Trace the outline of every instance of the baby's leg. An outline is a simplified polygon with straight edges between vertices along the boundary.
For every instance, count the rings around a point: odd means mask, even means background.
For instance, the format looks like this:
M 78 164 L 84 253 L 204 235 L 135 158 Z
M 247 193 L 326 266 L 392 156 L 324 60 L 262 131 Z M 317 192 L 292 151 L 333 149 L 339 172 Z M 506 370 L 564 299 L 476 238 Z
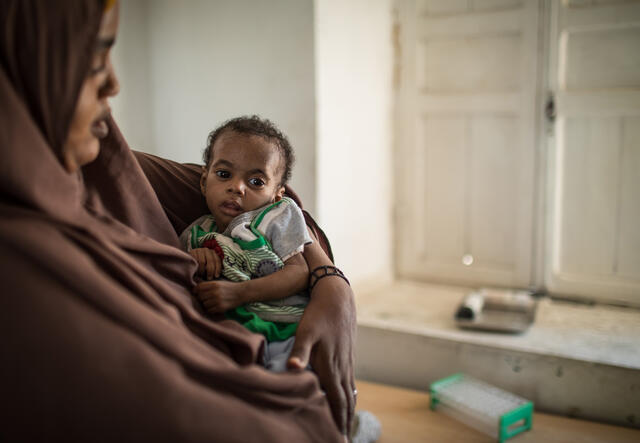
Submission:
M 287 368 L 287 362 L 295 341 L 295 337 L 291 337 L 286 340 L 270 342 L 266 344 L 264 354 L 264 364 L 266 369 L 273 372 L 285 372 Z
M 371 443 L 377 441 L 381 433 L 381 425 L 375 416 L 367 411 L 357 411 L 352 432 L 349 439 L 350 443 Z M 273 372 L 285 372 L 287 369 L 287 362 L 295 341 L 295 337 L 291 337 L 284 341 L 271 342 L 266 344 L 264 355 L 265 368 Z M 306 369 L 311 370 L 310 365 Z

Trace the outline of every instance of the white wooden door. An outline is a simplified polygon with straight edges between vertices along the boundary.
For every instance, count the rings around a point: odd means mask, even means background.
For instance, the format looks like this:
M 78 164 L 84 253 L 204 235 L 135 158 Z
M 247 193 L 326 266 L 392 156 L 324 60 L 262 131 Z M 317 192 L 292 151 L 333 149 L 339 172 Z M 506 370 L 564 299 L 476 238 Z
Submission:
M 401 0 L 396 3 L 399 37 L 397 52 L 399 56 L 395 139 L 396 177 L 396 254 L 397 272 L 400 277 L 463 284 L 527 287 L 531 282 L 536 127 L 536 93 L 539 75 L 539 2 L 535 0 L 488 0 L 424 1 Z
M 549 212 L 546 277 L 546 284 L 551 292 L 584 296 L 613 301 L 640 303 L 640 1 L 567 0 L 560 2 L 551 2 L 551 47 L 549 77 L 550 86 L 556 96 L 557 116 L 553 135 L 550 139 Z

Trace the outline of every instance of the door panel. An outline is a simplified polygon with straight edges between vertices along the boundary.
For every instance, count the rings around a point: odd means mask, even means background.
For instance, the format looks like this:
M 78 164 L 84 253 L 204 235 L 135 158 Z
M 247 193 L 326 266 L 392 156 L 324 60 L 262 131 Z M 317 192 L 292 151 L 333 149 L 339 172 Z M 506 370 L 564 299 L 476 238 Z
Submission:
M 620 233 L 617 239 L 618 243 L 618 254 L 616 264 L 616 271 L 623 279 L 638 280 L 640 275 L 640 207 L 638 203 L 640 188 L 640 116 L 637 117 L 627 117 L 623 119 L 622 162 L 620 201 Z
M 396 131 L 397 219 L 397 273 L 402 277 L 467 284 L 526 287 L 531 283 L 532 239 L 536 129 L 535 119 L 539 34 L 539 1 L 482 0 L 455 2 L 401 0 L 397 3 L 401 34 L 402 72 L 398 98 Z
M 521 82 L 521 70 L 519 52 L 521 48 L 521 39 L 519 34 L 514 33 L 496 36 L 488 35 L 481 35 L 471 39 L 450 38 L 446 39 L 430 39 L 418 44 L 418 64 L 417 68 L 418 80 L 417 87 L 421 93 L 471 93 L 483 91 L 496 91 L 501 92 L 518 90 Z M 441 63 L 433 62 L 442 59 Z
M 478 261 L 476 265 L 501 269 L 508 272 L 513 272 L 516 259 L 513 247 L 516 239 L 516 234 L 513 211 L 518 199 L 516 188 L 513 184 L 517 182 L 517 170 L 513 167 L 517 160 L 513 147 L 518 144 L 518 123 L 515 116 L 479 116 L 471 120 L 471 149 L 468 168 L 470 172 L 469 182 L 470 210 L 470 249 Z
M 640 2 L 552 2 L 551 56 L 549 76 L 550 85 L 557 95 L 557 116 L 554 136 L 550 139 L 551 165 L 550 184 L 550 218 L 548 251 L 552 258 L 548 263 L 546 282 L 552 292 L 584 296 L 613 301 L 640 303 L 640 200 L 637 193 L 640 188 L 640 53 Z
M 616 229 L 615 222 L 616 200 L 612 198 L 617 191 L 617 173 L 619 154 L 619 134 L 617 129 L 618 118 L 568 118 L 565 122 L 564 175 L 562 179 L 563 187 L 561 196 L 562 218 L 560 235 L 559 266 L 565 272 L 573 274 L 606 275 L 610 272 L 614 256 Z
M 640 58 L 636 55 L 640 46 L 640 27 L 618 28 L 614 26 L 580 31 L 566 32 L 566 71 L 564 75 L 565 89 L 569 91 L 575 90 L 612 89 L 622 89 L 630 87 L 637 87 L 640 76 Z
M 466 120 L 462 117 L 427 117 L 420 125 L 421 132 L 418 141 L 419 145 L 430 144 L 431 149 L 418 151 L 424 156 L 421 162 L 424 166 L 422 186 L 415 190 L 416 194 L 422 195 L 422 201 L 417 200 L 415 209 L 423 211 L 415 215 L 424 222 L 424 229 L 416 229 L 416 244 L 419 248 L 417 260 L 427 262 L 438 261 L 456 266 L 464 252 L 463 234 L 465 225 L 463 216 L 465 189 L 464 172 Z M 447 192 L 435 193 L 421 193 L 422 189 L 447 189 Z

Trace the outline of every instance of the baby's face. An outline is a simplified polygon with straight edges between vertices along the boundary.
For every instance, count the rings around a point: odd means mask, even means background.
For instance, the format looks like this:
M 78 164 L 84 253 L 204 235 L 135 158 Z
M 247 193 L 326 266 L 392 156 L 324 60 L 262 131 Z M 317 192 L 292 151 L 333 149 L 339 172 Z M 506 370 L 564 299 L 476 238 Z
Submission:
M 215 219 L 220 232 L 224 231 L 231 220 L 241 213 L 250 211 L 281 199 L 285 189 L 280 185 L 284 168 L 282 164 L 284 160 L 277 146 L 259 136 L 241 134 L 231 131 L 223 133 L 216 141 L 213 147 L 213 154 L 210 166 L 201 178 L 201 188 L 207 202 L 208 207 Z

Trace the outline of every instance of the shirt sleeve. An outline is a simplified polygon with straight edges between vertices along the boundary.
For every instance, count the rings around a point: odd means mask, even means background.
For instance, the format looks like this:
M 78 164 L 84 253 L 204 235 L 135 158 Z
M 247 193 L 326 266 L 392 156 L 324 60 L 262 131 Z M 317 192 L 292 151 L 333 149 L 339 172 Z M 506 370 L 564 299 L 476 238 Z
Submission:
M 294 255 L 303 251 L 305 245 L 312 243 L 312 240 L 307 230 L 305 221 L 301 210 L 295 202 L 288 197 L 284 197 L 281 203 L 266 213 L 264 217 L 258 226 L 258 230 L 262 233 L 270 243 L 275 254 L 279 256 L 283 262 Z
M 180 246 L 183 251 L 188 252 L 194 249 L 192 242 L 192 231 L 194 226 L 199 226 L 207 230 L 211 230 L 211 226 L 214 222 L 212 217 L 208 215 L 205 215 L 200 217 L 193 222 L 180 234 L 179 238 Z

